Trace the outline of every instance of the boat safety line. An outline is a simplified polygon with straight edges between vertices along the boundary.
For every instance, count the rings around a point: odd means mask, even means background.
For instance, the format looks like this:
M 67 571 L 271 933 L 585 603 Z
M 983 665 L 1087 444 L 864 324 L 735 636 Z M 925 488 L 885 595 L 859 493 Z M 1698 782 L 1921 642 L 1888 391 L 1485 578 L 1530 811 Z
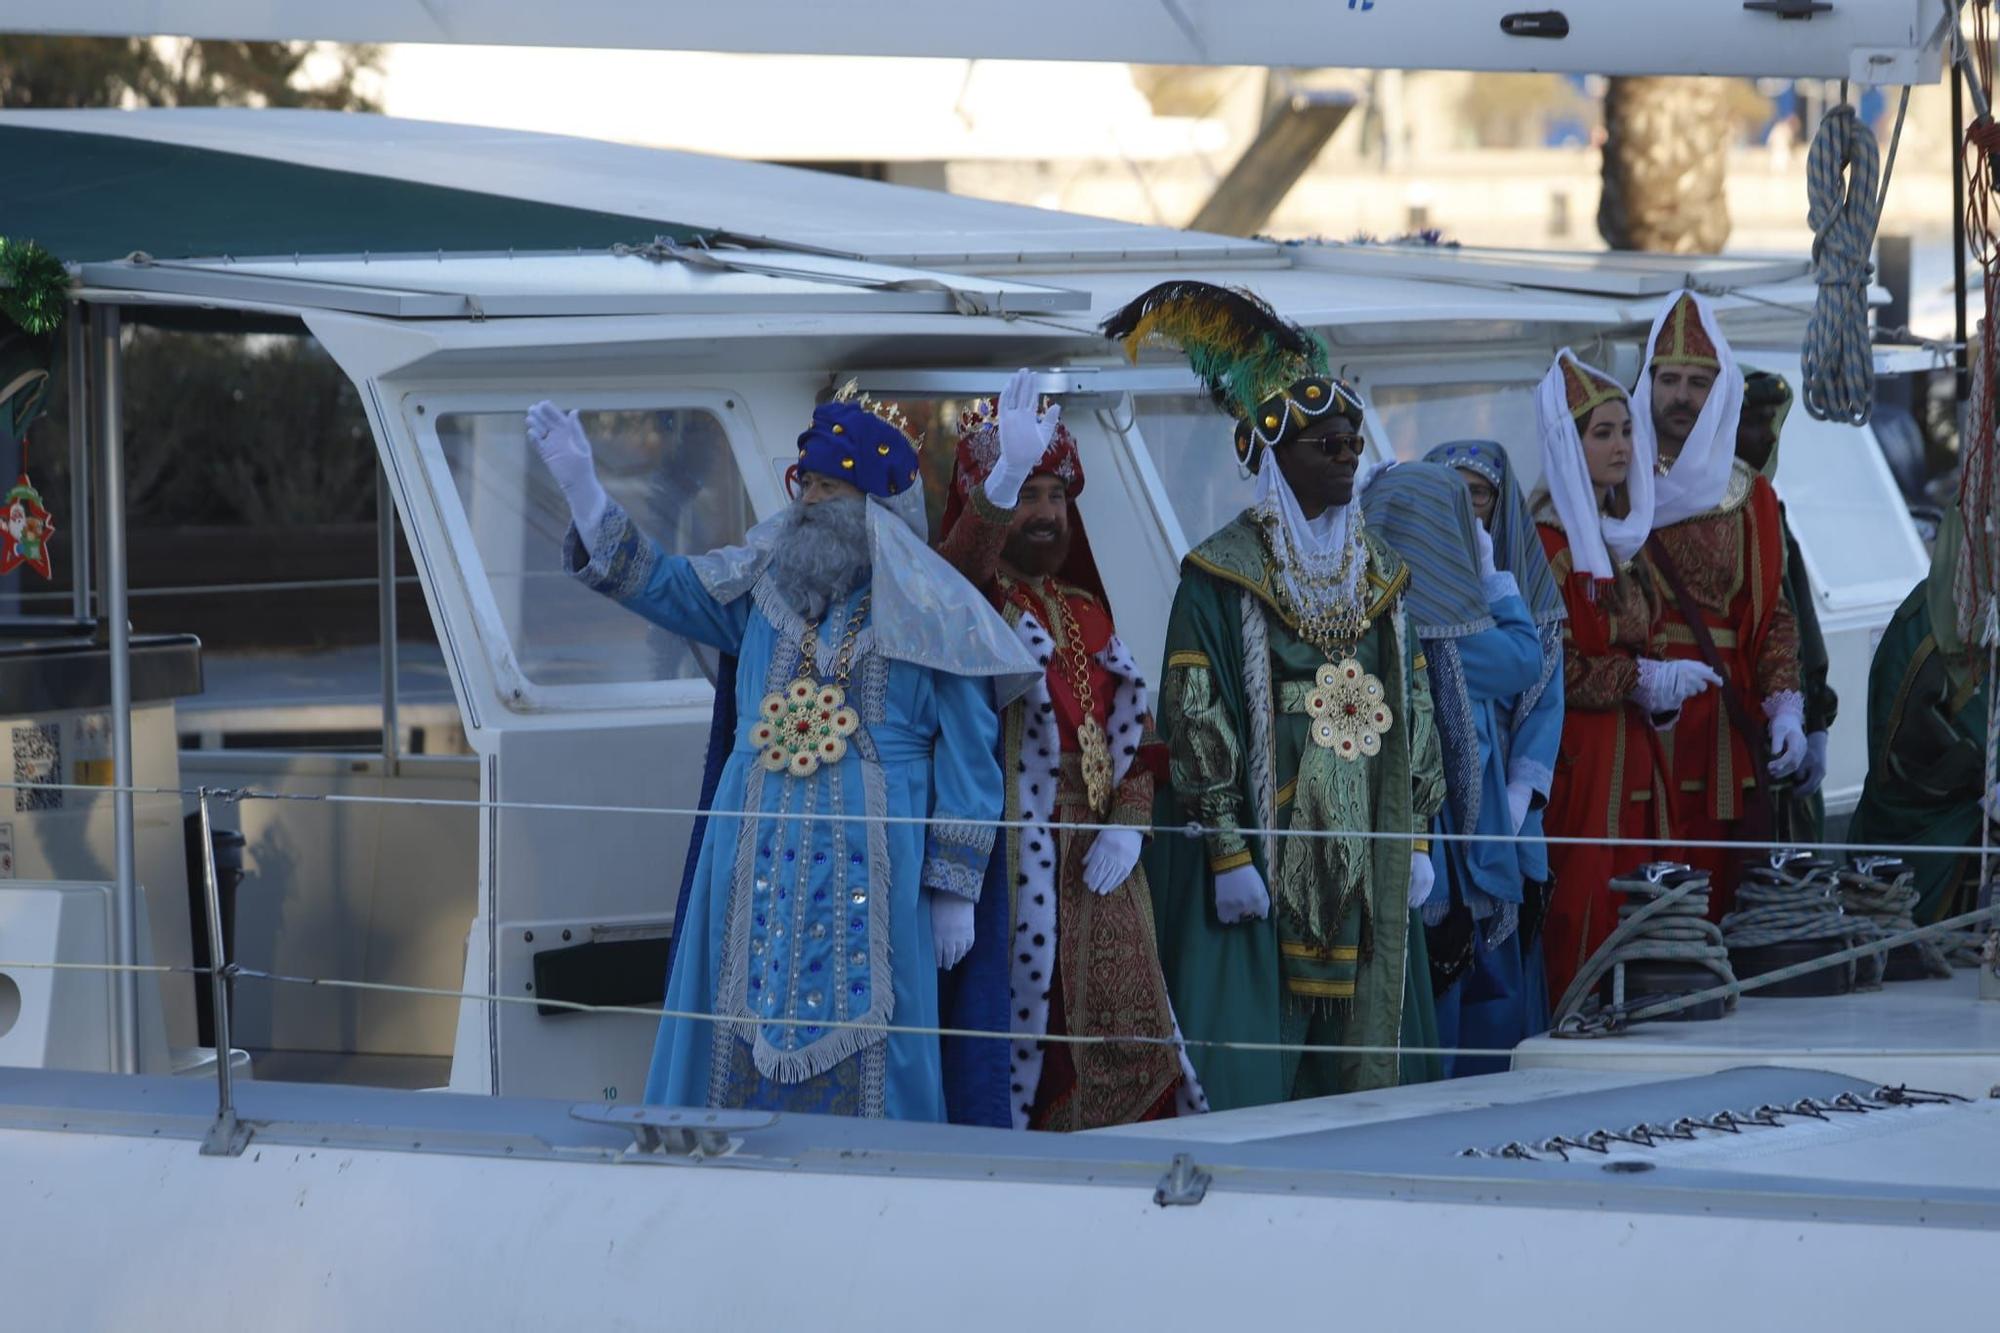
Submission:
M 1015 1041 L 1020 1035 L 1010 1031 L 794 1018 L 727 1017 L 709 1012 L 622 1005 L 593 1005 L 580 1002 L 381 982 L 295 976 L 232 964 L 224 970 L 228 979 L 489 1003 L 538 1006 L 570 1012 L 762 1026 L 860 1030 L 887 1035 L 950 1037 Z M 1131 1034 L 1053 1034 L 1035 1038 L 1039 1042 L 1079 1046 L 1133 1045 L 1248 1052 L 1347 1055 L 1391 1054 L 1489 1058 L 1510 1053 L 1489 1048 L 1260 1042 Z M 1964 1049 L 1896 1049 L 1833 1047 L 1759 1048 L 1759 1059 L 1939 1059 L 1965 1056 Z M 54 962 L 0 959 L 0 974 L 10 970 L 125 972 L 153 974 L 206 975 L 213 970 L 205 966 Z
M 0 790 L 36 790 L 104 794 L 173 795 L 234 803 L 260 801 L 555 813 L 651 815 L 721 821 L 752 817 L 739 812 L 684 807 L 364 795 L 347 793 L 285 792 L 260 788 L 187 788 L 0 781 Z M 1824 852 L 1903 856 L 1952 854 L 1934 845 L 1650 838 L 1601 838 L 1555 835 L 1458 833 L 1431 831 L 1265 828 L 1238 825 L 1233 831 L 1244 838 L 1353 839 L 1359 841 L 1607 846 L 1641 849 Z M 907 815 L 828 814 L 791 811 L 763 811 L 754 816 L 759 822 L 792 822 L 974 827 L 1016 831 L 1094 832 L 1127 830 L 1156 835 L 1202 837 L 1218 830 L 1197 822 L 1169 825 L 1138 825 L 1075 821 L 1038 821 Z

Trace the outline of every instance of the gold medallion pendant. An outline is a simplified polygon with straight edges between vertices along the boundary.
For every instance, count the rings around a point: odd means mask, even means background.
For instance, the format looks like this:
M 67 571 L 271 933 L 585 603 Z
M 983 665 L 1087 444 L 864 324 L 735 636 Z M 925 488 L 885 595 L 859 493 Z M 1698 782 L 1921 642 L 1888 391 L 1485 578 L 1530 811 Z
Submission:
M 766 695 L 760 706 L 760 717 L 750 728 L 749 739 L 760 751 L 759 762 L 767 772 L 786 772 L 797 778 L 811 777 L 822 764 L 837 764 L 847 753 L 848 739 L 860 726 L 856 711 L 845 704 L 845 690 L 838 684 L 821 685 L 804 677 L 792 681 L 784 691 Z
M 1088 717 L 1078 731 L 1081 773 L 1090 807 L 1094 814 L 1102 815 L 1109 807 L 1113 783 L 1113 766 L 1107 734 L 1094 717 Z
M 1385 689 L 1378 678 L 1364 670 L 1357 659 L 1351 657 L 1321 666 L 1315 676 L 1315 688 L 1306 700 L 1311 738 L 1315 744 L 1334 751 L 1340 758 L 1351 761 L 1379 754 L 1382 736 L 1393 727 L 1393 716 L 1386 702 Z

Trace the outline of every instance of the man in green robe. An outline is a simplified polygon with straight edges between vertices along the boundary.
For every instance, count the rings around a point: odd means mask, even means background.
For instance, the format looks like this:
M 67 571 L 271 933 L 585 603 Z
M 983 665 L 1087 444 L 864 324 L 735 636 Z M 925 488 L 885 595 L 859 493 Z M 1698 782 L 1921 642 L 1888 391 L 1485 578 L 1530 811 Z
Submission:
M 1361 451 L 1361 400 L 1328 372 L 1318 338 L 1284 324 L 1254 296 L 1194 283 L 1173 283 L 1148 292 L 1105 324 L 1132 349 L 1154 336 L 1183 348 L 1219 403 L 1237 417 L 1237 457 L 1258 476 L 1257 502 L 1187 554 L 1169 622 L 1160 726 L 1170 753 L 1170 785 L 1155 808 L 1158 825 L 1200 824 L 1201 835 L 1157 837 L 1149 851 L 1163 970 L 1213 1110 L 1395 1085 L 1408 996 L 1430 997 L 1427 975 L 1408 988 L 1412 912 L 1432 888 L 1425 832 L 1445 793 L 1425 665 L 1401 607 L 1409 572 L 1391 550 L 1366 532 L 1352 494 Z M 1339 1054 L 1233 1049 L 1202 1042 L 1373 1047 L 1377 1050 Z
M 1909 855 L 1920 896 L 1913 918 L 1924 925 L 1972 908 L 1982 822 L 1988 709 L 1984 653 L 1970 630 L 1974 613 L 1954 596 L 1954 576 L 1965 550 L 1965 529 L 1958 508 L 1948 509 L 1935 546 L 1931 572 L 1899 606 L 1878 647 L 1870 671 L 1868 700 L 1869 770 L 1848 834 L 1852 842 L 1881 846 L 1924 845 L 1947 849 L 1937 855 Z

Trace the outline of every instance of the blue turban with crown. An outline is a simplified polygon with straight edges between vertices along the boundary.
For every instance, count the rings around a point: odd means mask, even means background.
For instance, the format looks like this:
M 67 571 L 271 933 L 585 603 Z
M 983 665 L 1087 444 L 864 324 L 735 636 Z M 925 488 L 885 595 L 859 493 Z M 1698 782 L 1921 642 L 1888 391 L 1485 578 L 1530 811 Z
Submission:
M 815 409 L 810 427 L 798 437 L 799 456 L 791 474 L 816 473 L 854 485 L 864 493 L 886 499 L 898 495 L 920 479 L 918 449 L 909 434 L 900 409 L 862 397 L 854 398 L 843 394 Z

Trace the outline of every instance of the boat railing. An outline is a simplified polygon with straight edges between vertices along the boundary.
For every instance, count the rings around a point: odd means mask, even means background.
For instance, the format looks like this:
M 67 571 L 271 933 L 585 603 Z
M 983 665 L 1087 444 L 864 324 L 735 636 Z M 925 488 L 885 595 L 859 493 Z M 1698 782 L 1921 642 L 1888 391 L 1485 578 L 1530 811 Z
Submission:
M 554 998 L 277 972 L 226 960 L 221 966 L 0 959 L 0 968 L 209 977 L 215 1017 L 217 1112 L 201 1151 L 210 1155 L 237 1155 L 250 1140 L 250 1127 L 237 1116 L 230 1054 L 230 986 L 239 981 L 418 997 L 496 1005 L 531 1005 L 546 1010 L 716 1023 L 746 1023 L 741 1016 L 647 1005 L 595 1004 Z M 102 796 L 177 796 L 194 801 L 202 825 L 204 922 L 211 959 L 225 959 L 218 874 L 209 835 L 215 806 L 257 801 L 679 817 L 713 816 L 702 809 L 665 806 L 369 795 L 267 789 L 16 782 L 0 782 L 0 790 L 63 790 Z M 1819 970 L 1889 953 L 1919 941 L 1971 936 L 2000 923 L 2000 902 L 1925 925 L 1873 938 L 1793 966 L 1683 994 L 1617 1004 L 1566 1024 L 1556 1036 L 1602 1037 L 1720 999 L 1727 1000 Z M 1063 1045 L 1155 1045 L 1193 1052 L 1208 1050 L 1329 1055 L 1391 1054 L 1432 1057 L 1491 1057 L 1492 1050 L 1434 1046 L 1259 1042 L 1170 1035 L 1051 1033 L 1037 1040 Z M 1245 839 L 1348 838 L 1371 842 L 1602 844 L 1603 840 L 1555 835 L 1239 828 Z M 1758 842 L 1620 838 L 1615 844 L 1658 851 L 1717 849 L 1753 852 L 1905 856 L 1938 853 L 1935 847 L 1826 842 Z M 847 1020 L 757 1017 L 756 1025 L 862 1029 L 887 1035 L 1015 1041 L 1012 1031 Z M 1095 832 L 1133 826 L 1081 821 L 945 820 L 929 816 L 855 815 L 837 816 L 840 822 L 922 826 L 975 823 L 996 830 Z M 1151 836 L 1202 838 L 1210 831 L 1201 823 L 1144 826 Z M 1840 1053 L 1877 1059 L 1933 1059 L 1938 1051 L 1886 1049 Z M 799 812 L 763 812 L 759 820 L 814 823 L 833 817 Z M 1980 966 L 2000 970 L 2000 934 L 1987 935 Z M 1817 1050 L 1759 1051 L 1766 1060 L 1828 1054 Z

